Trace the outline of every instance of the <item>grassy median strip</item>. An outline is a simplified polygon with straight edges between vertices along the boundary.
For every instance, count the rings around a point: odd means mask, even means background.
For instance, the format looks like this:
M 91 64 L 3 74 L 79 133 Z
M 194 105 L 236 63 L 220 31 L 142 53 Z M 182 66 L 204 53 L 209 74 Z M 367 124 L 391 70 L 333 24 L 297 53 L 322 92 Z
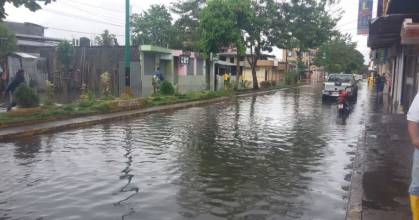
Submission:
M 201 92 L 191 92 L 183 94 L 176 94 L 171 96 L 155 95 L 147 97 L 135 98 L 114 98 L 110 97 L 102 99 L 88 98 L 78 100 L 70 104 L 59 106 L 44 106 L 33 112 L 4 112 L 0 113 L 0 128 L 4 128 L 9 127 L 29 124 L 33 124 L 37 122 L 44 122 L 90 115 L 111 113 L 132 110 L 143 109 L 149 107 L 202 100 L 206 100 L 220 97 L 231 96 L 235 94 L 233 91 L 219 91 L 217 92 L 203 91 Z
M 220 91 L 215 92 L 213 91 L 189 92 L 184 94 L 178 94 L 165 96 L 158 94 L 147 97 L 138 97 L 134 98 L 122 97 L 118 98 L 110 97 L 99 99 L 94 98 L 94 96 L 85 96 L 74 102 L 73 103 L 60 106 L 52 105 L 40 107 L 33 111 L 4 112 L 0 113 L 0 128 L 5 128 L 40 123 L 86 116 L 134 110 L 145 109 L 145 108 L 172 104 L 212 99 L 216 98 L 256 92 L 260 92 L 285 88 L 295 87 L 302 84 L 295 85 L 278 85 L 274 87 L 265 88 L 261 90 Z

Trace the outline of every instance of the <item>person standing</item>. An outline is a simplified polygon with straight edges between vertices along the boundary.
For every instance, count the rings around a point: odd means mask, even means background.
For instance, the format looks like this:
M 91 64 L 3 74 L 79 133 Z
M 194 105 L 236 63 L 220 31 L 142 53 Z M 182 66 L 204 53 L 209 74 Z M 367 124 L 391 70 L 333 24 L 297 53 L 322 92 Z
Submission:
M 16 106 L 16 104 L 12 97 L 13 97 L 13 94 L 17 87 L 21 85 L 21 84 L 25 82 L 24 71 L 23 69 L 20 69 L 11 80 L 8 85 L 4 93 L 5 96 L 9 96 L 8 101 L 9 99 L 9 105 L 8 103 L 7 111 L 10 111 L 12 107 Z
M 383 75 L 382 77 L 381 75 L 377 74 L 376 81 L 376 88 L 377 94 L 381 94 L 383 92 L 385 83 L 386 83 L 386 81 Z
M 419 220 L 419 132 L 418 128 L 419 124 L 419 92 L 414 99 L 410 107 L 407 115 L 408 125 L 408 130 L 411 142 L 415 148 L 413 155 L 413 161 L 411 177 L 411 183 L 409 189 L 410 199 L 411 205 L 411 209 L 413 216 L 413 220 Z
M 226 71 L 223 76 L 224 84 L 224 88 L 226 89 L 228 87 L 230 78 L 229 74 L 226 72 L 228 71 Z
M 153 92 L 155 93 L 160 89 L 160 85 L 164 80 L 164 78 L 161 72 L 160 73 L 160 69 L 158 66 L 155 72 L 154 72 L 152 80 Z

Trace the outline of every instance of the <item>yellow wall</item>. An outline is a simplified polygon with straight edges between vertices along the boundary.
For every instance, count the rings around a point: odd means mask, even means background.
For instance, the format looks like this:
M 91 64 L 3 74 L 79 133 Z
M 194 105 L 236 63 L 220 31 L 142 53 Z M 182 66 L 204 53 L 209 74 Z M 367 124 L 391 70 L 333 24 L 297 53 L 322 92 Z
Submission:
M 282 79 L 281 75 L 281 71 L 278 70 L 274 71 L 270 68 L 268 68 L 268 81 L 279 81 Z M 259 67 L 255 70 L 257 71 L 256 75 L 257 75 L 258 82 L 259 84 L 264 81 L 265 81 L 265 67 Z M 251 68 L 245 68 L 243 71 L 243 80 L 250 81 L 248 82 L 253 82 L 252 73 L 252 72 Z

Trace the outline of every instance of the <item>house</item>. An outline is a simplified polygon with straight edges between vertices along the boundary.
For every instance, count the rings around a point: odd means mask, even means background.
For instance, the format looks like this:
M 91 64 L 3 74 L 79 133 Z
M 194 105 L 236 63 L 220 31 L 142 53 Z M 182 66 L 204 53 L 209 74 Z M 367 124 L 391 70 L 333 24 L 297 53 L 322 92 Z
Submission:
M 368 45 L 372 50 L 371 55 L 373 71 L 386 77 L 388 86 L 384 89 L 391 97 L 391 110 L 401 112 L 406 112 L 418 91 L 419 85 L 419 40 L 418 42 L 419 34 L 418 30 L 419 26 L 419 1 L 403 0 L 389 0 L 376 10 L 383 16 L 378 17 L 370 22 L 369 31 Z
M 259 85 L 260 84 L 265 81 L 281 81 L 285 72 L 285 63 L 279 61 L 275 59 L 275 56 L 271 55 L 263 54 L 260 60 L 257 61 L 256 68 L 256 73 Z M 233 50 L 234 51 L 230 51 L 224 52 L 218 54 L 218 60 L 215 61 L 215 76 L 218 76 L 216 85 L 223 85 L 223 80 L 222 75 L 226 72 L 230 73 L 233 81 L 236 81 L 237 71 L 237 53 Z M 249 64 L 248 59 L 251 55 L 247 54 L 242 56 L 240 60 L 240 68 L 239 70 L 242 75 L 242 80 L 246 81 L 252 84 L 253 80 L 252 71 L 251 65 Z M 216 89 L 222 89 L 222 86 L 217 86 Z
M 298 57 L 297 54 L 298 49 L 283 49 L 283 57 L 285 62 L 288 63 L 288 69 L 295 69 L 297 66 Z M 317 51 L 318 50 L 310 49 L 309 50 L 305 52 L 301 52 L 302 57 L 302 61 L 306 67 L 311 66 L 316 55 Z
M 172 53 L 174 61 L 174 69 L 175 73 L 173 82 L 179 92 L 183 93 L 189 91 L 199 91 L 207 89 L 207 84 L 205 75 L 206 69 L 206 65 L 204 57 L 200 54 L 195 52 L 190 52 L 178 50 L 172 50 Z
M 311 80 L 314 81 L 323 81 L 325 72 L 323 67 L 319 67 L 315 65 L 313 61 L 317 54 L 318 50 L 319 49 L 309 49 L 308 51 L 302 52 L 302 61 L 306 67 L 304 71 L 305 73 L 306 78 Z M 283 49 L 283 60 L 286 64 L 287 68 L 285 69 L 290 70 L 296 70 L 297 68 L 298 58 L 297 53 L 297 49 Z
M 150 45 L 142 45 L 140 48 L 140 67 L 141 95 L 146 96 L 152 94 L 153 90 L 152 83 L 152 78 L 158 67 L 166 80 L 174 84 L 178 91 L 179 92 L 184 93 L 190 91 L 196 91 L 205 90 L 207 86 L 205 75 L 205 69 L 206 67 L 204 58 L 198 53 L 178 50 L 174 50 Z
M 15 33 L 17 42 L 17 51 L 9 55 L 6 61 L 0 65 L 5 71 L 6 77 L 2 78 L 7 80 L 13 76 L 20 69 L 25 70 L 26 74 L 25 73 L 26 80 L 31 86 L 39 90 L 43 90 L 45 86 L 45 82 L 48 78 L 46 59 L 41 57 L 40 52 L 41 48 L 50 47 L 56 47 L 61 40 L 52 38 L 45 37 L 44 33 L 45 27 L 35 24 L 26 22 L 24 23 L 12 22 L 6 21 L 5 24 L 9 29 Z
M 17 41 L 18 52 L 33 53 L 39 53 L 39 47 L 56 47 L 62 40 L 60 39 L 45 37 L 45 30 L 46 28 L 40 25 L 32 23 L 26 22 L 22 23 L 16 22 L 4 21 L 5 25 L 11 30 L 15 33 Z

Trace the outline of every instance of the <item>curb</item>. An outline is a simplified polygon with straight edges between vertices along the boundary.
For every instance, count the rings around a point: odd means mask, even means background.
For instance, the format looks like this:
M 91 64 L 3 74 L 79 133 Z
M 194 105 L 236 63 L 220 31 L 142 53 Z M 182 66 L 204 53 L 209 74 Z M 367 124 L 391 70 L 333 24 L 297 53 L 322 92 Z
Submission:
M 356 148 L 356 152 L 354 161 L 352 164 L 353 168 L 352 173 L 350 186 L 348 202 L 346 216 L 345 220 L 362 220 L 362 216 L 363 208 L 362 204 L 364 191 L 363 188 L 363 179 L 364 169 L 363 162 L 365 154 L 363 153 L 366 140 L 367 131 L 365 126 L 361 137 L 359 138 L 358 143 Z
M 362 220 L 363 210 L 363 198 L 364 194 L 363 181 L 364 172 L 365 168 L 363 163 L 365 159 L 365 147 L 367 139 L 367 129 L 370 112 L 365 112 L 365 117 L 363 121 L 362 130 L 358 139 L 356 146 L 354 159 L 352 163 L 352 170 L 348 195 L 348 200 L 346 212 L 345 220 Z
M 101 123 L 102 122 L 107 122 L 117 120 L 121 120 L 145 115 L 153 113 L 169 111 L 198 106 L 220 102 L 226 101 L 241 97 L 244 97 L 274 93 L 278 91 L 290 89 L 291 88 L 283 88 L 279 89 L 257 92 L 252 92 L 243 94 L 204 100 L 172 104 L 129 111 L 81 117 L 42 123 L 22 126 L 0 129 L 0 142 L 5 142 L 20 138 L 24 138 L 47 133 L 52 133 L 65 130 L 85 127 Z

